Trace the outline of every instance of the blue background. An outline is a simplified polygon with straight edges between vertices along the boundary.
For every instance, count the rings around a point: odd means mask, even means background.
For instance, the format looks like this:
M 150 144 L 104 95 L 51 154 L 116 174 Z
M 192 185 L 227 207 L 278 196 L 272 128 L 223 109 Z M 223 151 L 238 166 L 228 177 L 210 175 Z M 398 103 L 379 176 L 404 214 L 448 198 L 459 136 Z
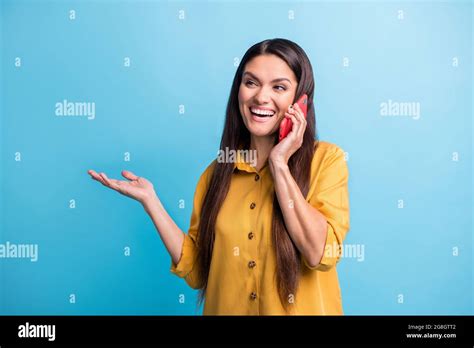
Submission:
M 187 232 L 197 178 L 216 155 L 223 124 L 225 108 L 236 68 L 234 58 L 241 58 L 250 45 L 268 38 L 282 37 L 295 41 L 306 51 L 313 65 L 316 83 L 315 100 L 319 139 L 335 143 L 348 153 L 351 224 L 345 243 L 365 245 L 364 262 L 344 257 L 338 265 L 345 314 L 473 314 L 472 141 L 472 32 L 473 2 L 309 2 L 187 1 L 179 2 L 45 1 L 1 1 L 1 177 L 0 242 L 39 244 L 39 260 L 0 258 L 0 314 L 195 314 L 196 291 L 170 272 L 170 258 L 153 225 L 139 203 L 106 188 L 89 178 L 88 168 L 118 179 L 123 168 L 150 179 L 169 214 Z M 55 103 L 63 100 L 96 102 L 96 118 L 55 116 Z M 421 118 L 380 116 L 380 103 L 390 100 L 421 103 Z M 124 67 L 124 57 L 130 57 L 131 67 Z M 124 152 L 130 152 L 131 162 L 124 162 Z M 185 10 L 185 20 L 179 20 L 179 10 Z M 21 57 L 21 67 L 15 67 L 15 57 Z M 459 161 L 452 161 L 453 152 L 459 153 Z M 69 10 L 75 10 L 76 18 L 71 21 Z M 21 161 L 15 161 L 15 152 L 21 152 Z M 398 199 L 404 200 L 404 209 L 398 208 Z M 124 247 L 130 247 L 130 256 L 124 256 Z M 70 303 L 70 294 L 76 294 L 76 303 Z M 457 57 L 460 65 L 453 67 L 453 57 Z M 179 113 L 179 105 L 185 105 L 185 114 Z M 344 56 L 349 58 L 349 66 L 343 66 Z M 77 207 L 70 209 L 70 200 L 74 199 Z M 178 206 L 181 198 L 185 203 L 184 210 Z M 289 19 L 289 11 L 294 11 L 294 20 Z

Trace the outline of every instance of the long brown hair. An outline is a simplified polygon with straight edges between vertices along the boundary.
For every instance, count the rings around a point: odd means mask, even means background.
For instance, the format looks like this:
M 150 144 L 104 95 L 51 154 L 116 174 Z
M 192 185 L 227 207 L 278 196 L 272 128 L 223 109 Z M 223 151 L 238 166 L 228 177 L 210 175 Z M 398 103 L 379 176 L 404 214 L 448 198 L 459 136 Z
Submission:
M 290 40 L 279 38 L 265 40 L 254 45 L 247 50 L 240 63 L 234 77 L 227 106 L 224 128 L 220 144 L 220 149 L 238 149 L 242 144 L 244 149 L 250 149 L 250 134 L 243 121 L 239 109 L 238 94 L 245 65 L 256 56 L 272 54 L 277 56 L 286 62 L 296 76 L 298 83 L 294 103 L 305 92 L 308 96 L 307 126 L 305 131 L 302 145 L 289 159 L 288 166 L 304 197 L 308 194 L 309 187 L 311 163 L 315 149 L 314 143 L 316 139 L 314 106 L 312 102 L 314 94 L 314 81 L 312 67 L 308 58 L 302 48 Z M 198 306 L 202 305 L 207 287 L 215 236 L 215 225 L 218 214 L 228 192 L 235 163 L 221 163 L 216 161 L 207 192 L 204 199 L 200 217 L 200 224 L 198 230 L 198 248 L 197 261 L 200 283 L 198 301 Z M 284 222 L 283 215 L 274 191 L 273 202 L 272 231 L 272 240 L 276 255 L 276 282 L 281 303 L 288 311 L 290 295 L 296 296 L 301 264 L 301 255 L 291 239 Z M 278 140 L 278 132 L 275 132 L 275 145 Z

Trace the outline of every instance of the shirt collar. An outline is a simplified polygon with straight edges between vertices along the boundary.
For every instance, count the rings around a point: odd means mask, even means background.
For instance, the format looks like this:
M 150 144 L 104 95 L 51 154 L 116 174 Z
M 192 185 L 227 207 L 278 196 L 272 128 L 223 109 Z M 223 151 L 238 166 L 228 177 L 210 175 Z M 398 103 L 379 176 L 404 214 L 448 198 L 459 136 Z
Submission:
M 237 170 L 244 171 L 251 173 L 257 173 L 257 172 L 256 168 L 251 165 L 251 163 L 245 161 L 245 158 L 242 157 L 240 151 L 237 151 L 236 157 L 236 161 L 234 164 L 234 172 L 237 168 Z M 263 171 L 268 165 L 268 159 L 262 168 L 260 171 Z M 238 150 L 242 150 L 244 145 L 240 145 L 238 149 Z
M 244 171 L 251 173 L 256 173 L 256 168 L 250 165 L 252 164 L 245 162 L 240 158 L 240 154 L 238 152 L 237 156 L 237 160 L 234 164 L 234 172 L 237 168 L 237 170 Z

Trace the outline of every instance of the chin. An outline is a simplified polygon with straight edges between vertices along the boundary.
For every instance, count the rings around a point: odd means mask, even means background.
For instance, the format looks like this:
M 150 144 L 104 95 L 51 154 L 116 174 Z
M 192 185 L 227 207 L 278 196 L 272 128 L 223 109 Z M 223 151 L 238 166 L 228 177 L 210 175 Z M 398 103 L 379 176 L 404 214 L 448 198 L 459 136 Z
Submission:
M 247 128 L 252 135 L 254 136 L 261 137 L 270 136 L 275 134 L 276 120 L 268 120 L 271 122 L 262 123 L 254 121 L 250 116 L 249 118 L 246 114 L 246 124 Z
M 274 132 L 273 129 L 264 129 L 257 127 L 251 127 L 249 130 L 249 131 L 253 136 L 262 137 L 267 136 L 271 136 L 275 134 L 275 130 Z

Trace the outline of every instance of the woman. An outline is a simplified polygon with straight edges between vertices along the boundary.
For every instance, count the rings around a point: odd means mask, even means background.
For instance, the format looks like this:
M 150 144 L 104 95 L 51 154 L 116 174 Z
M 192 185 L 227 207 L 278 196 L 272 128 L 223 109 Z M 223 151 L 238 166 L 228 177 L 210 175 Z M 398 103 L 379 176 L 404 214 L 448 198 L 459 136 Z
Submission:
M 246 315 L 319 314 L 331 315 L 343 314 L 336 264 L 340 258 L 340 248 L 349 228 L 348 172 L 343 152 L 337 145 L 316 140 L 314 107 L 312 103 L 314 92 L 313 71 L 307 55 L 297 44 L 285 39 L 273 39 L 257 43 L 246 52 L 235 74 L 227 107 L 225 124 L 220 146 L 220 151 L 239 150 L 236 161 L 215 159 L 201 175 L 194 196 L 194 204 L 188 234 L 183 233 L 165 211 L 150 182 L 127 171 L 121 174 L 130 181 L 109 180 L 104 173 L 88 172 L 92 177 L 105 185 L 141 202 L 153 221 L 172 259 L 171 272 L 185 279 L 192 288 L 199 289 L 199 303 L 204 302 L 204 314 Z M 293 122 L 293 128 L 286 138 L 278 141 L 279 125 L 285 116 Z M 291 104 L 305 93 L 309 96 L 307 120 L 297 104 Z M 256 151 L 257 157 L 254 166 L 242 161 L 241 150 Z

